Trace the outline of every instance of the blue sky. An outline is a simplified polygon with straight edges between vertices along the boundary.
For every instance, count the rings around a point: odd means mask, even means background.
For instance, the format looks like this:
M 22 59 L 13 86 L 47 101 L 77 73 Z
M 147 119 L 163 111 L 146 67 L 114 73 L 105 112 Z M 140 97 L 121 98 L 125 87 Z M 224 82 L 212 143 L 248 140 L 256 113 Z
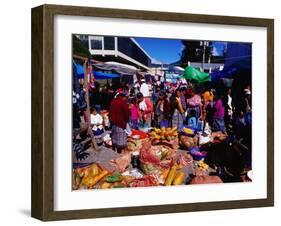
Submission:
M 179 60 L 181 52 L 184 46 L 181 41 L 182 40 L 163 39 L 151 38 L 135 38 L 135 39 L 144 50 L 154 59 L 163 63 L 173 63 Z M 224 48 L 225 48 L 226 42 L 215 42 L 214 45 L 214 50 L 213 54 L 217 56 L 217 55 L 221 55 Z
M 215 56 L 219 56 L 223 54 L 223 50 L 224 50 L 227 44 L 227 42 L 214 42 L 213 45 L 214 43 L 213 54 Z
M 172 63 L 177 61 L 180 59 L 180 55 L 183 47 L 181 40 L 164 39 L 150 38 L 135 38 L 135 39 L 146 52 L 154 59 L 163 63 Z

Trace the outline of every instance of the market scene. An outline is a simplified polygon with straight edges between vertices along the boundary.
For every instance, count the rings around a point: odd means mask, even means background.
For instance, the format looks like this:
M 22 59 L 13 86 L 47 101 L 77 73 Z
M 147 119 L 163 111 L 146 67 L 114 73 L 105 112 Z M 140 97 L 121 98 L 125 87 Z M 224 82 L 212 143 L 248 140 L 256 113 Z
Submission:
M 150 38 L 142 38 L 84 35 L 72 36 L 72 129 L 72 190 L 165 186 L 171 186 L 221 183 L 252 182 L 252 108 L 251 104 L 252 64 L 252 47 L 250 43 L 196 40 L 177 40 Z

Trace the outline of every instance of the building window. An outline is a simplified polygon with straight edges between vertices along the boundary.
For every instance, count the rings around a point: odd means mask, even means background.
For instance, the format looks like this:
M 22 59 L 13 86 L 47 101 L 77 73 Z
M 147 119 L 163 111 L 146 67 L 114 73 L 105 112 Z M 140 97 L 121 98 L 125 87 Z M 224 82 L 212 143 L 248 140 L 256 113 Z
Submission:
M 103 42 L 103 37 L 96 36 L 92 36 L 90 41 L 91 43 L 91 49 L 94 50 L 102 50 Z
M 147 66 L 151 65 L 150 64 L 149 58 L 130 38 L 124 37 L 118 37 L 118 50 L 123 53 L 135 60 Z
M 114 41 L 114 37 L 109 37 L 105 36 L 104 39 L 104 49 L 107 50 L 114 50 L 115 48 Z

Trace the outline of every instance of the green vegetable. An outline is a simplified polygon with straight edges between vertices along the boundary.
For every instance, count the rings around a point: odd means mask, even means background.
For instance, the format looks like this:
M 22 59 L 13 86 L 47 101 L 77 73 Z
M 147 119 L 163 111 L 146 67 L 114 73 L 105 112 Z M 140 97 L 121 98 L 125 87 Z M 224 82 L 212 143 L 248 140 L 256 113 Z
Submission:
M 106 181 L 112 183 L 116 182 L 120 182 L 122 180 L 122 176 L 120 174 L 117 174 L 109 176 L 106 178 Z

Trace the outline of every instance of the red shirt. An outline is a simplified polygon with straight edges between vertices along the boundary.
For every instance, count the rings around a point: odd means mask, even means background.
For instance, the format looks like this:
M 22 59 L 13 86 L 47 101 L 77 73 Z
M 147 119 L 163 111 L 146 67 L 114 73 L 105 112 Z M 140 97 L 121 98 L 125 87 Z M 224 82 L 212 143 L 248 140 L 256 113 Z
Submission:
M 126 124 L 129 120 L 130 112 L 129 107 L 126 101 L 121 97 L 116 97 L 118 98 L 113 99 L 110 105 L 109 112 L 109 118 L 112 124 L 124 129 L 126 128 Z

